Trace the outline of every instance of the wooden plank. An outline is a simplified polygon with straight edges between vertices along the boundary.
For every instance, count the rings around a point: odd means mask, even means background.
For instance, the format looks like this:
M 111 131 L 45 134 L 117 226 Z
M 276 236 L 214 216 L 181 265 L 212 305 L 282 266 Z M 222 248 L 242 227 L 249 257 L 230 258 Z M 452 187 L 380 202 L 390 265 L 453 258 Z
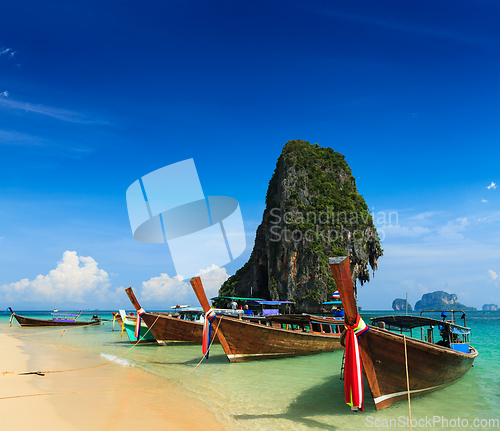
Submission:
M 138 311 L 142 308 L 141 307 L 131 287 L 129 287 L 126 289 L 125 290 L 131 302 L 137 311 Z
M 200 277 L 194 277 L 189 281 L 205 313 L 207 313 L 211 308 L 205 293 Z M 217 316 L 213 323 L 214 332 L 217 327 L 217 336 L 225 352 L 228 357 L 232 357 L 233 355 L 232 351 L 224 336 L 221 326 L 221 320 L 224 318 Z
M 337 288 L 339 292 L 345 313 L 345 317 L 344 318 L 347 325 L 352 325 L 355 323 L 358 312 L 354 295 L 354 292 L 351 274 L 349 258 L 347 257 L 338 257 L 329 259 L 330 267 L 336 283 Z

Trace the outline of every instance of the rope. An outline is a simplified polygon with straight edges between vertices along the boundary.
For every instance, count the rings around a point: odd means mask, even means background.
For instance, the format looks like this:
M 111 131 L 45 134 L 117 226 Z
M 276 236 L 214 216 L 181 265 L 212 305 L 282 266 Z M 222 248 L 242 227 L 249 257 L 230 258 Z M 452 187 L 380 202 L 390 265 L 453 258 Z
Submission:
M 222 320 L 223 316 L 221 315 L 213 337 L 212 337 L 209 347 L 210 349 L 216 337 L 220 324 Z M 203 356 L 199 362 L 191 371 L 186 374 L 188 375 L 192 373 L 192 372 L 196 370 L 199 365 L 206 359 L 206 355 L 203 355 Z
M 150 331 L 153 326 L 155 325 L 158 320 L 160 316 L 159 314 L 156 319 L 153 323 L 144 334 L 140 339 L 138 339 L 136 343 L 122 354 L 104 363 L 93 366 L 81 368 L 65 370 L 43 371 L 40 372 L 48 374 L 51 373 L 55 373 L 75 371 L 81 371 L 83 370 L 97 368 L 108 364 L 120 358 L 125 355 L 137 346 L 144 338 Z
M 46 374 L 57 373 L 77 371 L 84 371 L 82 370 L 97 368 L 108 364 L 120 358 L 125 355 L 137 346 L 150 331 L 152 327 L 156 324 L 160 316 L 159 314 L 154 322 L 151 326 L 144 334 L 132 347 L 128 349 L 122 354 L 106 362 L 93 366 L 72 369 L 60 370 L 56 370 L 42 371 L 23 373 L 17 373 L 18 375 L 39 374 L 37 375 Z M 48 332 L 54 332 L 53 330 Z
M 17 398 L 30 397 L 38 396 L 51 395 L 57 395 L 76 394 L 91 393 L 108 392 L 112 392 L 128 390 L 135 390 L 135 388 L 132 388 L 128 389 L 112 389 L 106 390 L 84 391 L 65 392 L 49 393 L 45 393 L 29 394 L 12 396 L 4 397 L 0 397 L 0 400 Z
M 410 392 L 409 376 L 408 367 L 407 352 L 406 339 L 406 335 L 403 334 L 404 345 L 405 353 L 405 357 L 406 377 L 407 383 L 408 403 L 409 413 L 410 431 L 412 431 L 412 420 L 411 413 Z
M 161 316 L 159 314 L 153 323 L 144 334 L 133 346 L 117 357 L 104 363 L 93 366 L 74 369 L 60 370 L 40 371 L 34 372 L 16 373 L 19 375 L 29 375 L 33 374 L 40 375 L 54 373 L 77 371 L 96 368 L 107 365 L 125 355 L 137 346 L 151 330 Z M 120 391 L 122 390 L 110 389 L 112 390 L 90 391 L 77 391 L 71 392 L 49 393 L 29 394 L 4 397 L 0 397 L 0 400 L 7 399 L 29 397 L 35 396 L 52 395 L 78 394 L 89 393 Z M 222 316 L 221 315 L 213 337 L 211 338 L 210 347 L 213 343 L 217 335 L 220 324 L 222 320 Z M 206 357 L 204 354 L 202 358 L 199 362 L 187 375 L 190 374 L 198 368 Z M 173 380 L 170 384 L 174 384 Z M 47 331 L 50 332 L 57 332 L 55 331 Z M 131 388 L 126 390 L 132 390 Z

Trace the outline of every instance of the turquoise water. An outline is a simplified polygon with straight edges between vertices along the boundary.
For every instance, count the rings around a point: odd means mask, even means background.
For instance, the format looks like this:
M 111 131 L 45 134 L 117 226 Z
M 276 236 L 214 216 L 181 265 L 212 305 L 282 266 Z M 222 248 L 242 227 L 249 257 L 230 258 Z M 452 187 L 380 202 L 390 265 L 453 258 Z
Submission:
M 209 359 L 198 365 L 201 358 L 201 345 L 180 343 L 171 346 L 141 345 L 132 348 L 125 334 L 121 338 L 118 324 L 112 332 L 110 321 L 103 325 L 83 328 L 68 328 L 61 337 L 61 331 L 50 328 L 21 328 L 15 321 L 11 329 L 8 324 L 9 315 L 0 315 L 0 332 L 14 335 L 33 334 L 29 340 L 93 352 L 106 358 L 120 356 L 130 364 L 146 369 L 168 382 L 174 382 L 195 398 L 199 399 L 224 422 L 233 429 L 244 430 L 357 430 L 365 428 L 381 429 L 401 427 L 408 416 L 408 403 L 401 402 L 381 411 L 375 409 L 365 381 L 365 413 L 353 413 L 344 402 L 343 382 L 339 378 L 342 356 L 342 351 L 301 357 L 266 360 L 232 364 L 228 362 L 220 345 L 213 345 Z M 471 344 L 480 352 L 475 365 L 463 379 L 448 388 L 411 400 L 412 419 L 420 421 L 420 428 L 443 429 L 441 418 L 448 421 L 448 428 L 458 427 L 455 421 L 459 418 L 463 427 L 465 419 L 469 429 L 490 429 L 494 427 L 473 427 L 473 421 L 493 419 L 500 419 L 500 351 L 496 340 L 500 329 L 500 312 L 468 312 L 466 325 L 472 328 Z M 389 314 L 386 312 L 361 313 L 366 322 L 371 317 Z M 111 312 L 98 312 L 100 317 L 112 319 Z M 50 318 L 50 313 L 38 312 L 38 318 Z M 34 312 L 17 313 L 36 317 Z

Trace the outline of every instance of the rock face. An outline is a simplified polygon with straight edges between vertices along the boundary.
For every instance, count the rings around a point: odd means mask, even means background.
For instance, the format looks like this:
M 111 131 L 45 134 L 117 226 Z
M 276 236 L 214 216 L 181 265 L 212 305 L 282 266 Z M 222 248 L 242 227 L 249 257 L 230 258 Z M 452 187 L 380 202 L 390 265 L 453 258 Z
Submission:
M 396 311 L 406 311 L 406 303 L 407 303 L 406 299 L 398 298 L 394 300 L 392 304 L 392 309 Z M 412 311 L 412 307 L 411 304 L 408 303 L 408 311 Z
M 459 310 L 470 311 L 477 310 L 473 307 L 469 307 L 462 304 L 458 302 L 457 294 L 450 294 L 446 292 L 442 291 L 436 291 L 436 292 L 424 294 L 422 297 L 422 299 L 415 304 L 415 311 L 426 310 L 437 310 L 452 309 Z
M 495 304 L 484 304 L 482 307 L 482 311 L 497 311 L 499 310 L 499 306 Z
M 328 257 L 349 255 L 351 259 L 351 272 L 354 283 L 359 280 L 362 284 L 370 279 L 368 264 L 374 271 L 377 267 L 377 260 L 382 254 L 379 239 L 367 206 L 362 196 L 358 194 L 354 178 L 343 156 L 329 148 L 325 148 L 299 140 L 286 143 L 269 184 L 263 220 L 257 230 L 254 247 L 248 262 L 222 285 L 219 294 L 249 297 L 252 288 L 253 296 L 275 300 L 294 300 L 296 312 L 320 312 L 322 302 L 329 300 L 336 287 L 328 262 Z

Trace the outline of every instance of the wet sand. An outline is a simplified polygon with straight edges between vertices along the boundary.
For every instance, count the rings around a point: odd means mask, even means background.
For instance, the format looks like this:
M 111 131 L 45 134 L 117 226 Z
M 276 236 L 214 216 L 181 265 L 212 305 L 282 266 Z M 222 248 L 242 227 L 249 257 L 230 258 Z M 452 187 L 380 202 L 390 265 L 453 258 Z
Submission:
M 165 379 L 159 378 L 139 368 L 115 363 L 94 367 L 108 361 L 104 358 L 93 354 L 55 346 L 40 344 L 25 338 L 14 338 L 0 333 L 0 414 L 3 429 L 33 429 L 37 431 L 107 430 L 129 427 L 186 430 L 203 430 L 208 426 L 226 429 L 216 416 L 174 384 Z M 77 371 L 51 372 L 44 375 L 19 375 L 20 372 L 76 370 Z

